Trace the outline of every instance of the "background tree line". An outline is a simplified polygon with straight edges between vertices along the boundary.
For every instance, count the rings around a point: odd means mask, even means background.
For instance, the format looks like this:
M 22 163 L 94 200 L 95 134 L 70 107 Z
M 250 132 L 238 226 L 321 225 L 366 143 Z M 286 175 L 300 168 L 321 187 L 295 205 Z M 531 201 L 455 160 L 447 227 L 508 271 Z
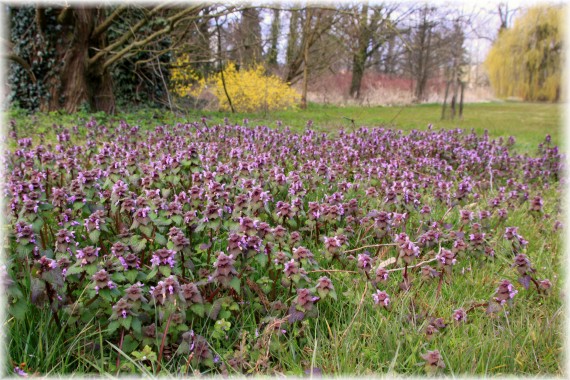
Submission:
M 10 5 L 8 9 L 9 35 L 5 37 L 9 64 L 10 101 L 22 108 L 47 111 L 63 109 L 70 113 L 84 107 L 94 111 L 114 112 L 118 107 L 150 103 L 173 107 L 171 74 L 173 70 L 188 70 L 196 80 L 218 74 L 230 61 L 240 70 L 263 65 L 266 71 L 295 86 L 301 93 L 301 106 L 306 106 L 308 89 L 313 81 L 326 74 L 350 73 L 350 84 L 346 90 L 349 98 L 361 98 L 365 73 L 370 72 L 410 80 L 414 100 L 419 102 L 428 99 L 430 80 L 458 84 L 471 62 L 467 54 L 466 37 L 481 28 L 476 26 L 482 10 L 468 12 L 456 8 L 424 4 L 389 2 L 380 4 L 365 2 L 333 6 L 297 2 L 235 5 L 163 2 L 157 5 L 130 5 L 96 6 L 89 4 L 74 4 L 66 7 L 20 6 Z M 485 13 L 497 18 L 501 32 L 493 31 L 491 38 L 499 48 L 493 49 L 487 63 L 491 81 L 500 96 L 519 96 L 529 99 L 558 100 L 560 92 L 561 18 L 560 6 L 546 6 L 547 12 L 535 11 L 525 23 L 535 25 L 522 42 L 510 33 L 509 16 L 512 11 L 503 3 Z M 506 65 L 501 52 L 527 54 L 523 65 Z M 516 79 L 525 83 L 505 90 L 498 82 L 512 84 Z M 504 47 L 515 42 L 520 43 L 515 47 Z

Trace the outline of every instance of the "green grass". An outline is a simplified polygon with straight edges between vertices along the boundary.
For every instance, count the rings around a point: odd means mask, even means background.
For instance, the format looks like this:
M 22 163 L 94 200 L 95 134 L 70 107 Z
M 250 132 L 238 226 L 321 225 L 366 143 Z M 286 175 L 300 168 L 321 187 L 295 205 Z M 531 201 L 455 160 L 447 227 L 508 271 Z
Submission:
M 449 129 L 460 128 L 469 131 L 473 128 L 480 135 L 487 129 L 491 138 L 515 136 L 517 140 L 515 147 L 518 152 L 534 154 L 538 144 L 542 142 L 547 134 L 551 135 L 553 144 L 563 147 L 562 104 L 510 102 L 465 104 L 462 120 L 441 120 L 441 104 L 426 104 L 397 107 L 367 107 L 351 106 L 343 107 L 310 103 L 306 110 L 297 109 L 264 113 L 236 113 L 190 110 L 173 113 L 167 111 L 147 108 L 128 113 L 122 113 L 112 116 L 101 113 L 90 114 L 86 113 L 70 114 L 57 112 L 28 115 L 19 110 L 11 110 L 6 114 L 7 120 L 16 119 L 19 129 L 37 138 L 37 133 L 46 133 L 48 137 L 53 124 L 69 126 L 82 124 L 92 116 L 110 122 L 125 119 L 129 124 L 138 125 L 144 128 L 153 128 L 157 125 L 199 121 L 202 116 L 206 116 L 208 124 L 222 123 L 226 116 L 231 123 L 242 123 L 247 117 L 250 125 L 265 125 L 276 128 L 278 119 L 282 121 L 284 126 L 289 126 L 294 130 L 304 130 L 308 120 L 312 120 L 314 130 L 333 133 L 342 128 L 349 130 L 353 127 L 351 122 L 345 118 L 354 119 L 356 127 L 364 126 L 371 127 L 381 126 L 409 131 L 414 129 L 425 130 L 430 123 L 437 129 L 442 128 Z

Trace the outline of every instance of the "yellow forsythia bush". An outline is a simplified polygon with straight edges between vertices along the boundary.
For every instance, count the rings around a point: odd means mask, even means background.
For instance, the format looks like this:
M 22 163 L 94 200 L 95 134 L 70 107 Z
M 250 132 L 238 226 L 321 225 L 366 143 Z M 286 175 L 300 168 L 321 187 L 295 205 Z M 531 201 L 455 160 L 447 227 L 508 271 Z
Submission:
M 283 109 L 294 106 L 299 100 L 299 94 L 285 82 L 275 75 L 268 75 L 262 65 L 249 69 L 237 70 L 235 64 L 229 62 L 223 71 L 226 88 L 234 108 L 238 112 L 255 112 L 265 110 L 269 111 Z M 172 70 L 171 79 L 174 85 L 174 92 L 180 96 L 188 96 L 199 97 L 206 91 L 211 93 L 217 98 L 220 110 L 230 110 L 229 103 L 223 86 L 222 73 L 218 73 L 206 80 L 200 79 L 194 73 L 176 69 Z

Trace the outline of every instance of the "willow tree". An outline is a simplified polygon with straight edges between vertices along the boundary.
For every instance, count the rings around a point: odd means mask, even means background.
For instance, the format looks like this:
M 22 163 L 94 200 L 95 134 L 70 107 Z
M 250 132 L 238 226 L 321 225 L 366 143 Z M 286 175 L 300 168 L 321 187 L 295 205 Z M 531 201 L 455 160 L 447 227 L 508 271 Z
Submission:
M 525 100 L 534 101 L 558 101 L 560 97 L 562 75 L 563 23 L 564 10 L 562 6 L 546 5 L 531 8 L 517 20 L 511 29 L 502 30 L 490 51 L 485 62 L 489 75 L 490 81 L 498 97 L 519 97 Z

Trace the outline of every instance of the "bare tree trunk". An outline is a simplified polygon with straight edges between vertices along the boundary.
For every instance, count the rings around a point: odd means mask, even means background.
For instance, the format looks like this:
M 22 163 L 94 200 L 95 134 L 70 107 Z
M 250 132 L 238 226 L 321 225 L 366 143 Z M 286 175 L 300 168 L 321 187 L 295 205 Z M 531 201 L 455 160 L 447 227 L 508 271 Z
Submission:
M 369 11 L 368 3 L 362 4 L 359 23 L 359 34 L 358 47 L 356 52 L 353 56 L 352 78 L 349 93 L 350 96 L 356 99 L 360 97 L 362 79 L 364 74 L 365 66 L 367 58 L 368 46 L 370 36 L 370 32 L 368 28 L 368 9 Z
M 110 113 L 115 113 L 115 101 L 110 73 L 99 64 L 92 65 L 88 64 L 89 53 L 93 53 L 95 49 L 103 49 L 106 45 L 106 39 L 104 33 L 92 40 L 91 35 L 95 27 L 104 17 L 104 9 L 88 8 L 86 5 L 69 10 L 70 14 L 61 18 L 65 28 L 72 33 L 62 33 L 68 39 L 61 46 L 60 50 L 62 66 L 59 78 L 52 78 L 50 85 L 50 98 L 43 105 L 42 110 L 57 110 L 62 108 L 69 112 L 76 112 L 82 105 L 87 105 L 94 111 L 102 111 Z
M 309 43 L 306 37 L 305 42 L 303 47 L 304 49 L 304 58 L 303 81 L 303 86 L 301 102 L 301 109 L 307 109 L 307 102 L 308 80 L 308 74 L 309 70 L 308 66 L 309 60 Z M 312 10 L 308 7 L 307 11 L 305 27 L 305 32 L 306 36 L 310 28 L 311 21 L 312 15 Z

